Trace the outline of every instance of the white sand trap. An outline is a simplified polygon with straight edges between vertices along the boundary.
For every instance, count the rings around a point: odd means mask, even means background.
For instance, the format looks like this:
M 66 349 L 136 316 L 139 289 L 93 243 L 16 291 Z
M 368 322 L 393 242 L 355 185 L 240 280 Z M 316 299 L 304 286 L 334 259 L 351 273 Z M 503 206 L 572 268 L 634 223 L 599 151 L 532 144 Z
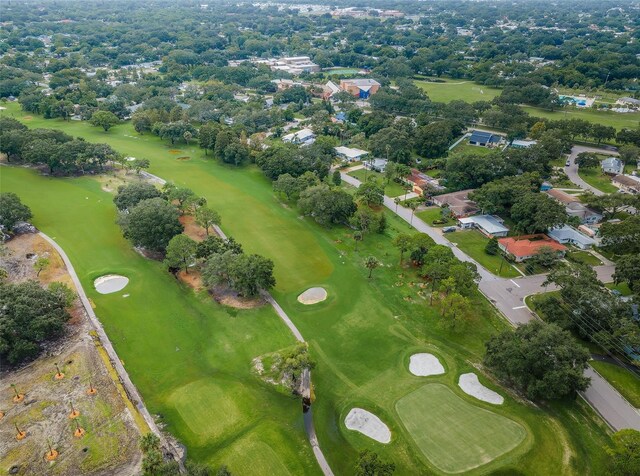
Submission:
M 472 373 L 461 374 L 460 376 L 458 384 L 461 389 L 466 393 L 482 401 L 497 405 L 503 404 L 504 399 L 501 395 L 486 387 L 480 383 L 476 374 Z
M 308 289 L 301 294 L 297 298 L 299 302 L 306 305 L 310 305 L 318 303 L 324 301 L 327 297 L 327 293 L 325 289 L 321 287 L 313 287 Z
M 391 433 L 389 429 L 377 416 L 366 410 L 359 408 L 352 408 L 345 419 L 345 424 L 348 429 L 357 431 L 374 440 L 387 445 L 391 440 Z
M 117 292 L 125 288 L 129 281 L 130 280 L 126 277 L 118 275 L 105 275 L 94 280 L 94 286 L 97 291 L 101 294 L 108 294 Z
M 409 370 L 413 375 L 420 376 L 427 376 L 444 374 L 445 370 L 437 357 L 429 353 L 420 353 L 410 356 Z

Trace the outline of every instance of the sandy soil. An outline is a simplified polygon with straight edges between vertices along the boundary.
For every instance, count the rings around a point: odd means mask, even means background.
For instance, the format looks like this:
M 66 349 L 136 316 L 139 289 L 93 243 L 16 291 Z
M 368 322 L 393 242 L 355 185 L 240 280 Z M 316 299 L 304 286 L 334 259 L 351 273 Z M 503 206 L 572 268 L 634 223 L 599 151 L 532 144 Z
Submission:
M 476 374 L 472 373 L 468 373 L 460 375 L 458 385 L 465 393 L 485 402 L 497 405 L 503 404 L 504 399 L 501 395 L 486 387 L 480 383 Z
M 111 474 L 134 475 L 140 472 L 141 455 L 137 443 L 140 433 L 122 395 L 118 390 L 90 333 L 90 326 L 78 301 L 70 311 L 72 315 L 63 338 L 48 345 L 40 357 L 27 365 L 0 374 L 0 410 L 6 414 L 0 421 L 0 467 L 4 471 L 14 471 L 19 475 L 104 475 Z M 36 279 L 31 260 L 26 255 L 48 253 L 51 264 L 37 279 L 43 284 L 58 281 L 67 282 L 73 288 L 72 282 L 60 257 L 54 249 L 38 235 L 20 235 L 8 243 L 0 265 L 13 264 L 8 278 L 13 282 Z M 74 438 L 75 420 L 69 418 L 71 401 L 80 414 L 77 421 L 86 432 L 82 438 Z M 46 462 L 43 456 L 47 450 L 47 439 L 60 454 L 54 464 Z M 26 395 L 21 403 L 13 403 L 14 392 L 10 384 L 15 384 L 17 392 Z M 54 363 L 58 364 L 65 377 L 56 381 Z M 17 441 L 15 423 L 26 435 L 24 439 Z M 91 387 L 97 390 L 95 395 L 86 394 Z
M 94 280 L 94 286 L 97 292 L 101 294 L 109 294 L 117 292 L 125 288 L 129 282 L 128 277 L 112 274 L 102 276 Z
M 409 370 L 413 375 L 420 376 L 440 375 L 445 373 L 445 369 L 440 362 L 437 357 L 429 353 L 419 353 L 413 355 L 410 357 Z
M 184 234 L 185 234 L 195 241 L 202 241 L 207 238 L 206 230 L 197 224 L 194 217 L 190 215 L 182 215 L 179 219 L 180 223 L 184 226 Z M 215 232 L 210 229 L 209 234 L 215 236 Z
M 307 305 L 315 304 L 326 300 L 327 296 L 327 292 L 324 288 L 320 287 L 313 287 L 308 289 L 299 295 L 297 299 L 300 303 Z
M 391 440 L 391 433 L 387 425 L 380 420 L 377 416 L 368 411 L 361 408 L 352 408 L 345 419 L 345 426 L 351 430 L 357 431 L 374 440 L 387 445 Z

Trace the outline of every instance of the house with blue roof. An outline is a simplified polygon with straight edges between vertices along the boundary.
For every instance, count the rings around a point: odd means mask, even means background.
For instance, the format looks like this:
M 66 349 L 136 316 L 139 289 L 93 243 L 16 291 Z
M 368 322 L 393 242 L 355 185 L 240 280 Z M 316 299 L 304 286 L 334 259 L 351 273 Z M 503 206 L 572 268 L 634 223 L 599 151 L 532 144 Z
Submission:
M 470 145 L 485 147 L 490 147 L 495 146 L 502 142 L 505 139 L 501 135 L 485 131 L 474 130 L 471 134 L 469 141 Z

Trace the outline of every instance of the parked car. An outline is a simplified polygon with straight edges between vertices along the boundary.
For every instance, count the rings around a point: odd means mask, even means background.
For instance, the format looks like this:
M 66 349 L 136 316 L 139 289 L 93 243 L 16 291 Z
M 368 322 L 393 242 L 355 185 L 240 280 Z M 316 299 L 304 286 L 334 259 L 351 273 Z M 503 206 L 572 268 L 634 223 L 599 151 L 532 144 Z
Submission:
M 570 159 L 567 159 L 565 165 L 566 167 L 567 165 L 567 167 L 571 165 L 571 163 Z
M 441 230 L 443 230 L 443 233 L 447 233 L 454 232 L 457 230 L 457 227 L 453 226 L 448 226 L 450 227 L 445 227 Z

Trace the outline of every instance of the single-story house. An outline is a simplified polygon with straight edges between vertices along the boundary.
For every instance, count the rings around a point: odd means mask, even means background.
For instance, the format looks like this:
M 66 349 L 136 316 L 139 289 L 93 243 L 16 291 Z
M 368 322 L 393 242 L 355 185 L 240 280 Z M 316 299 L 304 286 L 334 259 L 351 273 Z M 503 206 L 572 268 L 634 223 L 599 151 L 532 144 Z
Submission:
M 340 89 L 349 93 L 352 95 L 361 99 L 367 99 L 378 91 L 381 85 L 376 80 L 370 79 L 344 79 L 340 81 Z
M 615 157 L 611 157 L 604 159 L 601 163 L 601 167 L 603 172 L 609 174 L 622 174 L 624 168 L 624 164 L 619 158 Z
M 627 105 L 636 107 L 640 107 L 640 99 L 637 99 L 629 97 L 620 97 L 616 102 L 616 104 L 623 105 Z
M 573 202 L 566 205 L 565 210 L 568 216 L 574 216 L 578 217 L 583 224 L 592 224 L 599 223 L 603 219 L 603 215 L 579 202 Z
M 536 234 L 534 235 L 527 235 L 516 237 L 507 237 L 498 239 L 499 248 L 505 253 L 513 258 L 515 262 L 522 262 L 534 257 L 544 249 L 550 249 L 556 252 L 559 257 L 564 257 L 567 250 L 565 246 L 551 239 L 547 236 L 543 234 Z
M 612 184 L 620 189 L 621 191 L 632 194 L 640 194 L 640 177 L 631 175 L 617 175 L 612 178 Z
M 461 228 L 468 229 L 476 228 L 481 232 L 490 238 L 495 237 L 503 237 L 507 236 L 509 229 L 503 225 L 503 221 L 498 217 L 491 215 L 477 215 L 469 217 L 463 217 L 458 219 Z
M 568 215 L 578 217 L 582 223 L 597 223 L 603 219 L 602 215 L 590 208 L 589 208 L 582 204 L 578 198 L 563 191 L 555 189 L 551 189 L 546 191 L 547 194 L 561 204 L 565 206 L 565 210 Z
M 385 171 L 387 163 L 388 163 L 387 159 L 377 158 L 372 158 L 374 159 L 366 160 L 364 163 L 365 168 L 376 171 L 381 173 Z
M 283 142 L 289 143 L 300 144 L 310 144 L 314 142 L 316 136 L 312 130 L 306 128 L 286 135 L 282 137 Z
M 550 229 L 547 234 L 551 238 L 561 244 L 570 244 L 582 249 L 588 249 L 596 243 L 594 239 L 581 233 L 574 228 L 567 225 L 561 227 Z
M 411 186 L 413 192 L 421 196 L 422 196 L 425 190 L 429 189 L 433 189 L 438 191 L 445 190 L 439 183 L 439 181 L 425 174 L 414 168 L 413 168 L 410 175 L 405 178 L 405 182 Z
M 364 150 L 342 146 L 337 146 L 339 147 L 334 147 L 337 157 L 341 159 L 346 162 L 360 161 L 366 158 L 369 154 L 369 152 Z
M 496 145 L 503 141 L 503 137 L 497 134 L 489 132 L 483 131 L 473 130 L 469 139 L 469 144 L 471 145 L 487 147 Z
M 537 140 L 522 140 L 516 139 L 511 142 L 511 147 L 513 148 L 520 149 L 524 149 L 532 147 L 532 146 L 537 144 Z
M 479 211 L 479 209 L 474 201 L 470 200 L 467 196 L 475 189 L 469 189 L 460 191 L 436 196 L 433 197 L 433 202 L 437 205 L 443 207 L 448 207 L 457 218 L 465 217 L 473 215 Z

